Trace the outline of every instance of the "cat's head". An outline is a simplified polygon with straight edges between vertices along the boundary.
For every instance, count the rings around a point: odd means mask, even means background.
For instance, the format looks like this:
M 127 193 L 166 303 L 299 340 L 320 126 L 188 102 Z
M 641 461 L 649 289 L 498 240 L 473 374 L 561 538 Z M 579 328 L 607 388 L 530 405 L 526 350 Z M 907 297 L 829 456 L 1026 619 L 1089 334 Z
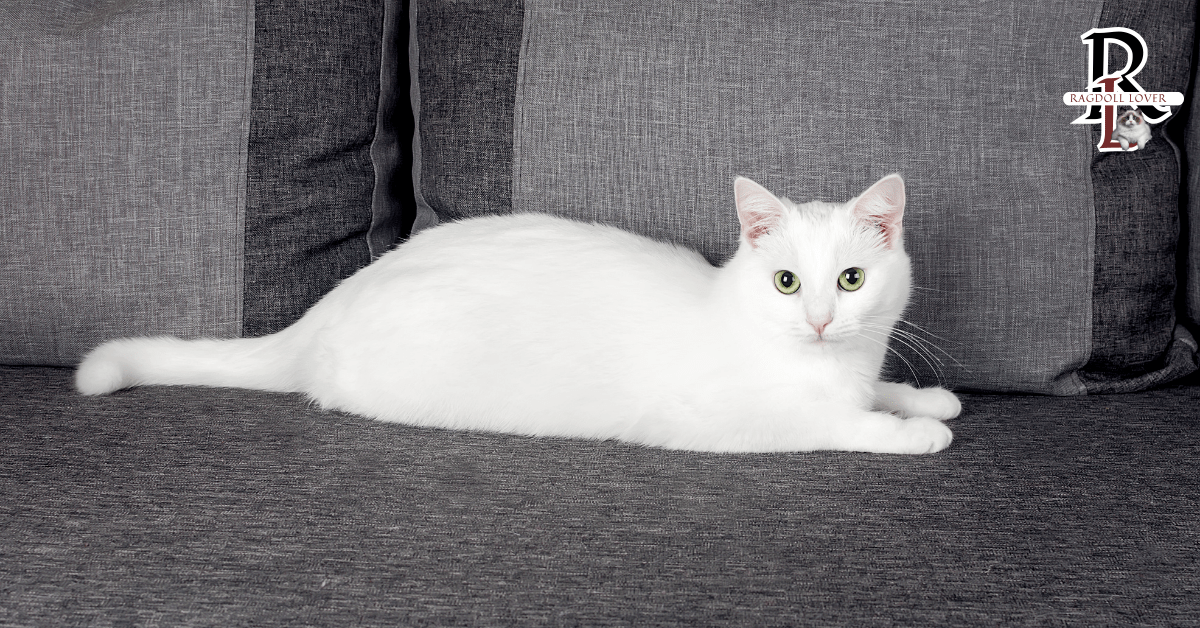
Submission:
M 1137 126 L 1143 124 L 1144 118 L 1139 109 L 1135 108 L 1132 108 L 1120 114 L 1118 118 L 1118 124 L 1129 126 Z
M 736 205 L 741 229 L 740 245 L 734 261 L 744 303 L 767 332 L 795 339 L 801 346 L 833 346 L 844 343 L 884 346 L 891 329 L 907 304 L 911 285 L 910 260 L 903 246 L 904 181 L 897 173 L 881 179 L 862 194 L 844 204 L 817 202 L 797 204 L 781 199 L 750 179 L 739 177 L 735 182 Z

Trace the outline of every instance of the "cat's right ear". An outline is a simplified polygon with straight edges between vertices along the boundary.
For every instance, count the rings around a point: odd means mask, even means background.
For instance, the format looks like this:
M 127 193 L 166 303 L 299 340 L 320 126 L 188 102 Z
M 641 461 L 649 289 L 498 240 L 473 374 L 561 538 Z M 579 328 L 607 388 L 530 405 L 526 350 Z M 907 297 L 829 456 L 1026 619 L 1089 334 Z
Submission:
M 902 222 L 906 200 L 905 184 L 900 174 L 890 174 L 873 185 L 864 193 L 852 201 L 853 205 L 853 214 L 861 223 L 878 232 L 882 237 L 884 245 L 889 249 L 901 242 L 902 232 Z
M 738 176 L 734 183 L 737 212 L 741 228 L 741 234 L 752 247 L 756 247 L 758 239 L 773 230 L 781 224 L 785 210 L 781 201 L 762 186 L 747 178 Z

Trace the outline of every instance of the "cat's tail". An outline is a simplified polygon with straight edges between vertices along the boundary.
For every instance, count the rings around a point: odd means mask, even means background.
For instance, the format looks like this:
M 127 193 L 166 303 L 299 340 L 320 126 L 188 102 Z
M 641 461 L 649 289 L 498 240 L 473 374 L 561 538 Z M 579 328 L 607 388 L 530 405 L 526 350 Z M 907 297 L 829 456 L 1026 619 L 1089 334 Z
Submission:
M 103 395 L 125 388 L 142 385 L 191 385 L 246 388 L 284 392 L 298 391 L 296 347 L 287 340 L 286 331 L 282 333 L 258 338 L 185 340 L 169 337 L 131 338 L 111 341 L 101 345 L 89 353 L 80 364 L 75 375 L 76 388 L 85 395 Z

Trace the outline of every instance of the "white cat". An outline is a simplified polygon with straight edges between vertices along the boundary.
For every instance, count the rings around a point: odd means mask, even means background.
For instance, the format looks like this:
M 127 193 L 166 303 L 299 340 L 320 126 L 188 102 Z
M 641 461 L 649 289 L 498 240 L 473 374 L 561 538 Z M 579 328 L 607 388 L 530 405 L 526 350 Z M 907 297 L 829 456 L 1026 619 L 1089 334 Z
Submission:
M 659 447 L 720 452 L 847 450 L 917 454 L 939 451 L 951 444 L 952 432 L 940 421 L 960 414 L 959 399 L 942 388 L 921 389 L 878 381 L 889 335 L 910 293 L 910 261 L 903 248 L 904 183 L 892 174 L 849 203 L 792 204 L 744 177 L 734 182 L 741 237 L 736 255 L 722 267 L 714 267 L 696 252 L 609 227 L 535 214 L 482 217 L 451 223 L 422 232 L 340 284 L 291 327 L 267 337 L 229 340 L 127 339 L 104 343 L 85 358 L 76 375 L 77 389 L 92 396 L 142 384 L 222 386 L 305 393 L 322 406 L 390 421 L 449 428 L 629 441 Z

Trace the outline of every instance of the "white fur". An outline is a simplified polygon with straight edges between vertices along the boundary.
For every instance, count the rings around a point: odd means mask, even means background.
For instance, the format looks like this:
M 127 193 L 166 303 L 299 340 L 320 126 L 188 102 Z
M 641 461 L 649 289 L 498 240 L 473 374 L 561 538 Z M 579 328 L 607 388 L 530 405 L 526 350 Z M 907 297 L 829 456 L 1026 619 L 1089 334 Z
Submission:
M 265 338 L 227 340 L 125 339 L 104 344 L 87 356 L 77 372 L 77 389 L 86 394 L 103 394 L 141 384 L 189 384 L 305 392 L 321 405 L 390 421 L 438 427 L 632 441 L 660 447 L 712 451 L 847 450 L 924 454 L 949 446 L 952 433 L 938 420 L 956 416 L 961 408 L 951 392 L 878 382 L 889 333 L 906 304 L 910 287 L 909 260 L 902 247 L 903 183 L 893 174 L 850 203 L 794 205 L 741 178 L 736 188 L 744 234 L 736 255 L 721 268 L 712 267 L 698 253 L 608 227 L 533 214 L 474 218 L 424 231 L 339 285 L 290 328 Z M 837 289 L 837 276 L 850 266 L 865 269 L 866 283 L 854 293 Z M 774 287 L 776 271 L 792 270 L 803 287 L 785 296 Z M 771 229 L 754 231 L 748 222 L 766 217 Z
M 1149 125 L 1145 121 L 1143 116 L 1135 110 L 1129 110 L 1120 115 L 1112 135 L 1117 140 L 1124 151 L 1134 151 L 1145 147 L 1152 138 L 1152 133 Z

